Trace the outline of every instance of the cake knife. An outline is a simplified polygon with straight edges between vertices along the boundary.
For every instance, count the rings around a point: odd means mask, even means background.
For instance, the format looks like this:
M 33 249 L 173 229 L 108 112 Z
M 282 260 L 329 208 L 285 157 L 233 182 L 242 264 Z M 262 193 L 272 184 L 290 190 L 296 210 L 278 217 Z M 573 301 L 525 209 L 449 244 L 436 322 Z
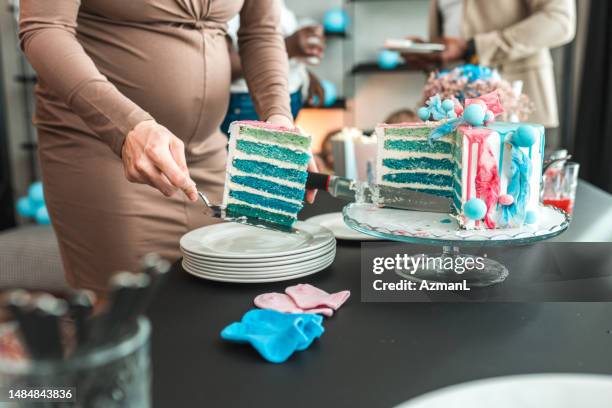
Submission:
M 431 194 L 410 190 L 349 179 L 320 173 L 308 172 L 308 176 L 306 184 L 306 189 L 317 189 L 326 191 L 334 197 L 360 203 L 373 203 L 383 207 L 420 211 L 446 213 L 450 213 L 450 199 Z

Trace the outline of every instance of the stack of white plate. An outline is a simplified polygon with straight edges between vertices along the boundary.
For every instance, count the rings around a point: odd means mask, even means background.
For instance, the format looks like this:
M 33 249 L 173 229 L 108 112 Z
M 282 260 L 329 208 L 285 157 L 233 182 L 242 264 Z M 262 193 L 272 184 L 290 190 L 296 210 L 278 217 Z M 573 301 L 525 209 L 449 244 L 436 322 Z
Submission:
M 179 242 L 183 256 L 182 266 L 189 273 L 195 276 L 216 281 L 250 283 L 283 281 L 302 277 L 318 272 L 328 267 L 334 260 L 336 249 L 336 242 L 333 234 L 327 229 L 318 225 L 298 221 L 294 226 L 295 233 L 279 232 L 236 223 L 222 223 L 196 229 L 184 235 Z

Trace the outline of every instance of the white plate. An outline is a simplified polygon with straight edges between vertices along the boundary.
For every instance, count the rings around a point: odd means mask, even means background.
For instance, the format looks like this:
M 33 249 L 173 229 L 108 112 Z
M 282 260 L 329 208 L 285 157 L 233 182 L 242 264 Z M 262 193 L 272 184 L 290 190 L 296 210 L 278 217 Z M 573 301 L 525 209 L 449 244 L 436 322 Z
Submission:
M 364 241 L 375 240 L 381 240 L 381 239 L 373 236 L 361 233 L 350 228 L 345 224 L 342 212 L 335 212 L 312 217 L 306 220 L 306 222 L 316 224 L 324 227 L 332 231 L 336 239 Z
M 444 51 L 445 47 L 443 44 L 435 43 L 418 43 L 408 39 L 387 39 L 384 44 L 384 48 L 387 49 L 400 52 L 417 53 L 431 53 Z
M 225 277 L 235 279 L 243 279 L 248 280 L 266 278 L 273 278 L 293 275 L 305 272 L 317 268 L 322 265 L 326 265 L 333 261 L 335 255 L 312 263 L 308 265 L 301 265 L 276 271 L 243 271 L 238 273 L 234 272 L 229 272 L 222 270 L 212 270 L 208 268 L 202 268 L 189 263 L 188 261 L 183 261 L 183 266 L 187 269 L 194 273 L 204 276 Z
M 203 255 L 197 254 L 182 250 L 183 256 L 186 258 L 220 266 L 228 265 L 232 267 L 240 267 L 244 266 L 248 267 L 267 266 L 282 265 L 290 263 L 300 262 L 304 260 L 308 260 L 319 256 L 330 251 L 336 247 L 336 243 L 335 240 L 322 247 L 315 250 L 301 253 L 284 257 L 278 257 L 251 259 L 230 259 L 214 257 L 208 257 Z
M 550 238 L 563 232 L 569 226 L 569 220 L 566 214 L 556 208 L 548 206 L 539 206 L 538 223 L 514 228 L 467 230 L 461 229 L 456 220 L 447 214 L 382 208 L 372 204 L 358 204 L 352 203 L 345 207 L 343 212 L 345 220 L 351 227 L 361 231 L 367 231 L 376 236 L 400 241 L 437 244 L 439 243 L 460 241 L 466 244 L 487 242 L 500 244 L 513 243 L 526 243 Z
M 317 251 L 313 256 L 305 257 L 300 259 L 287 261 L 281 260 L 268 263 L 238 264 L 234 263 L 212 262 L 188 256 L 183 257 L 190 263 L 196 265 L 231 271 L 252 270 L 250 271 L 265 270 L 274 270 L 315 261 L 319 260 L 335 253 L 335 247 L 331 247 L 321 252 Z
M 248 275 L 256 273 L 267 273 L 271 274 L 279 272 L 290 271 L 298 267 L 304 267 L 311 266 L 335 256 L 335 249 L 333 249 L 313 259 L 302 261 L 304 262 L 295 262 L 283 265 L 271 266 L 250 267 L 240 266 L 236 267 L 227 265 L 213 265 L 188 258 L 184 258 L 185 263 L 197 269 L 207 272 L 212 272 L 243 275 Z
M 332 258 L 328 263 L 325 263 L 317 267 L 302 273 L 292 274 L 287 276 L 267 278 L 248 279 L 242 278 L 238 278 L 220 277 L 195 273 L 191 271 L 186 268 L 184 268 L 186 272 L 194 276 L 205 279 L 215 281 L 235 283 L 263 283 L 284 281 L 289 280 L 301 278 L 321 271 L 325 269 L 334 262 Z
M 447 387 L 423 395 L 400 405 L 395 408 L 537 408 L 609 408 L 612 404 L 612 376 L 602 375 L 558 374 L 533 374 L 485 379 Z
M 181 248 L 191 253 L 204 255 L 208 257 L 242 259 L 256 259 L 287 256 L 315 250 L 334 240 L 333 234 L 328 230 L 319 226 L 298 221 L 294 226 L 296 233 L 287 233 L 259 228 L 247 225 L 231 222 L 212 225 L 196 229 L 184 235 L 180 241 Z

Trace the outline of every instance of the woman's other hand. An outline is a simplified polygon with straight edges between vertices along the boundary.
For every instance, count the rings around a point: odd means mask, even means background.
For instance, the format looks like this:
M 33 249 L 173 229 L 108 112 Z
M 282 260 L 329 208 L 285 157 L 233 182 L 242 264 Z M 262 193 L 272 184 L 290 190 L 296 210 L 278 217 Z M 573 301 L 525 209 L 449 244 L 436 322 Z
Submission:
M 151 185 L 168 197 L 172 196 L 177 190 L 182 190 L 191 201 L 197 201 L 197 190 L 195 182 L 190 177 L 186 163 L 184 143 L 167 129 L 153 120 L 140 122 L 127 136 L 122 149 L 122 157 L 126 178 L 131 182 Z
M 318 25 L 304 27 L 298 30 L 293 34 L 285 39 L 287 51 L 289 58 L 302 58 L 315 57 L 320 59 L 322 58 L 326 47 L 323 26 Z
M 308 98 L 308 103 L 312 106 L 323 106 L 325 98 L 325 93 L 323 88 L 319 79 L 315 74 L 308 70 L 309 81 Z
M 289 129 L 293 129 L 295 127 L 292 121 L 288 117 L 281 115 L 275 114 L 268 118 L 267 122 L 271 124 L 284 127 Z M 308 203 L 313 204 L 316 194 L 316 190 L 307 190 L 305 198 Z M 308 171 L 314 172 L 318 172 L 318 168 L 314 159 L 311 156 L 308 166 Z

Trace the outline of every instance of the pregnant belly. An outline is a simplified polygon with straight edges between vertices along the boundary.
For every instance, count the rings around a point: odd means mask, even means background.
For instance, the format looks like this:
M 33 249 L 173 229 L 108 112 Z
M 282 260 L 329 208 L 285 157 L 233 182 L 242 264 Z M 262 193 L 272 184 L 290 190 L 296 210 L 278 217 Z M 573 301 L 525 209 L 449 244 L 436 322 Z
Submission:
M 98 22 L 79 21 L 79 40 L 100 71 L 124 94 L 148 112 L 160 123 L 167 127 L 181 139 L 194 142 L 215 132 L 225 115 L 229 98 L 230 68 L 226 42 L 222 32 L 215 30 L 188 29 L 163 25 L 155 26 L 146 25 L 141 27 L 105 24 Z

